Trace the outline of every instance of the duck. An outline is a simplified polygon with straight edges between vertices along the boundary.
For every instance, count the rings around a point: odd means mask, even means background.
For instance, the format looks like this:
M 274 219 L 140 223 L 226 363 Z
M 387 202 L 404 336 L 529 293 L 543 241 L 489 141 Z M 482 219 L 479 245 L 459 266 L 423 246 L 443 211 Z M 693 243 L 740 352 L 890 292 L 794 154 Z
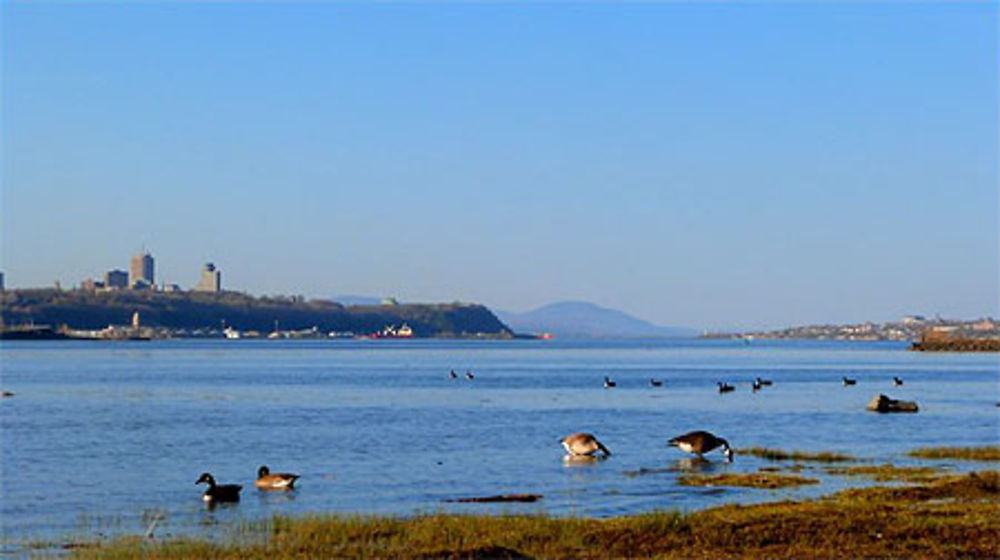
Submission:
M 843 377 L 842 378 L 842 382 L 844 386 L 849 386 L 854 385 L 858 382 L 857 381 L 856 379 L 850 379 L 845 376 Z
M 294 483 L 300 476 L 296 474 L 286 473 L 271 473 L 266 465 L 258 468 L 258 476 L 255 482 L 255 487 L 266 490 L 290 490 L 294 489 Z
M 893 382 L 894 386 L 902 386 L 903 384 L 903 380 L 897 376 L 893 376 Z
M 600 450 L 606 457 L 612 454 L 593 434 L 580 432 L 571 434 L 561 439 L 560 442 L 570 456 L 591 456 Z
M 718 392 L 721 393 L 729 392 L 734 391 L 734 387 L 733 386 L 723 382 L 717 382 L 718 388 Z
M 604 387 L 607 389 L 616 387 L 616 382 L 608 377 L 609 376 L 605 376 L 604 379 Z
M 213 476 L 209 473 L 205 471 L 196 482 L 196 484 L 207 483 L 208 487 L 202 497 L 203 501 L 211 503 L 214 502 L 238 502 L 240 498 L 241 485 L 231 484 L 217 485 Z
M 652 377 L 649 381 L 649 385 L 652 387 L 661 387 L 663 386 L 663 382 L 662 380 L 652 379 Z
M 668 445 L 677 447 L 683 451 L 694 454 L 700 459 L 704 453 L 709 452 L 721 446 L 723 449 L 723 453 L 728 461 L 732 460 L 733 452 L 727 440 L 726 440 L 706 431 L 699 430 L 690 432 L 673 438 L 668 441 Z

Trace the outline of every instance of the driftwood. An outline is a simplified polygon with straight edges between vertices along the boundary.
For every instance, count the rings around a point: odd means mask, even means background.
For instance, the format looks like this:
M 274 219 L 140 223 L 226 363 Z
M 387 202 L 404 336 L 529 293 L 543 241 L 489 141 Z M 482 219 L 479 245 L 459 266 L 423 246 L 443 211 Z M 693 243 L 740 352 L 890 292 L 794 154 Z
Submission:
M 869 401 L 866 408 L 871 411 L 882 413 L 901 412 L 918 412 L 918 406 L 916 402 L 910 401 L 903 401 L 890 398 L 882 394 L 878 394 Z
M 484 503 L 507 502 L 520 502 L 525 503 L 530 502 L 534 502 L 544 497 L 539 494 L 504 494 L 504 495 L 450 499 L 443 500 L 446 502 L 471 503 Z

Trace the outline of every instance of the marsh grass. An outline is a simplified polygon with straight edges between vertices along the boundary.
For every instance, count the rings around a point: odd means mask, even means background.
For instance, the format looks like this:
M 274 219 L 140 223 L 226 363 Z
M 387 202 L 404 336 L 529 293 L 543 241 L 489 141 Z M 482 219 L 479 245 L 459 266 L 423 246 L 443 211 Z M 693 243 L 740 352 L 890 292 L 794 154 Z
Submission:
M 827 451 L 821 452 L 789 451 L 777 449 L 760 447 L 751 447 L 749 448 L 736 450 L 736 454 L 754 456 L 769 460 L 778 461 L 792 460 L 797 461 L 824 462 L 848 462 L 859 461 L 855 457 L 845 454 Z
M 272 521 L 270 539 L 258 544 L 216 544 L 189 540 L 150 543 L 137 537 L 72 551 L 79 558 L 312 558 L 569 558 L 840 558 L 859 557 L 952 558 L 957 557 L 1000 558 L 1000 472 L 987 472 L 944 477 L 933 483 L 915 486 L 847 490 L 820 500 L 752 505 L 730 505 L 688 514 L 661 512 L 609 519 L 558 519 L 540 516 L 461 516 L 438 514 L 407 519 L 376 517 L 315 516 L 293 519 L 279 516 Z
M 894 481 L 911 482 L 932 482 L 942 476 L 941 470 L 933 467 L 899 467 L 889 464 L 882 465 L 872 465 L 841 467 L 826 467 L 825 472 L 832 475 L 853 476 L 860 476 L 867 477 L 880 482 Z
M 1000 445 L 995 446 L 967 447 L 932 447 L 920 448 L 910 451 L 908 455 L 915 458 L 928 459 L 949 459 L 979 461 L 1000 461 Z
M 759 473 L 705 475 L 691 474 L 679 476 L 677 480 L 678 485 L 693 486 L 730 486 L 773 489 L 810 484 L 817 484 L 820 480 L 794 475 L 781 474 L 770 472 L 757 472 Z

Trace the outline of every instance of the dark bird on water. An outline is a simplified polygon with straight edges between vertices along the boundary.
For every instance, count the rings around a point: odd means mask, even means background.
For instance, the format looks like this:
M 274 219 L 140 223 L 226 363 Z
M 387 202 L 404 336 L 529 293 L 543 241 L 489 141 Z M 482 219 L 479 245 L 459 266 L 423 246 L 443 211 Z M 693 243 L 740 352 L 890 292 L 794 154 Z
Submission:
M 733 386 L 723 382 L 717 382 L 718 388 L 718 392 L 721 393 L 729 392 L 734 391 L 734 387 Z
M 457 379 L 458 377 L 457 373 L 453 370 L 451 370 L 449 374 L 450 378 L 453 379 Z
M 238 502 L 240 498 L 241 485 L 231 484 L 220 485 L 216 484 L 214 477 L 205 471 L 196 482 L 196 484 L 207 483 L 208 487 L 201 498 L 206 502 Z
M 662 387 L 663 385 L 663 380 L 651 379 L 650 378 L 649 383 L 651 387 Z
M 668 441 L 668 445 L 677 447 L 683 451 L 694 454 L 701 459 L 703 454 L 711 451 L 722 446 L 724 454 L 727 460 L 732 460 L 733 453 L 727 440 L 716 436 L 708 431 L 698 431 L 690 432 L 673 438 Z
M 465 374 L 465 375 L 468 380 L 472 380 L 476 377 L 474 375 L 471 371 L 467 371 Z
M 604 387 L 607 388 L 612 388 L 616 387 L 616 382 L 610 379 L 609 377 L 605 376 L 604 379 Z
M 773 381 L 769 380 L 765 380 L 759 377 L 756 377 L 755 382 L 761 386 L 769 386 L 773 385 Z
M 844 386 L 849 386 L 857 384 L 857 380 L 848 378 L 845 376 L 846 377 L 842 377 L 842 382 Z
M 897 376 L 893 376 L 893 382 L 894 386 L 899 386 L 903 385 L 903 380 Z
M 255 482 L 255 487 L 266 490 L 289 490 L 294 489 L 294 483 L 300 476 L 296 474 L 286 473 L 270 473 L 268 466 L 261 466 L 258 470 L 258 477 Z

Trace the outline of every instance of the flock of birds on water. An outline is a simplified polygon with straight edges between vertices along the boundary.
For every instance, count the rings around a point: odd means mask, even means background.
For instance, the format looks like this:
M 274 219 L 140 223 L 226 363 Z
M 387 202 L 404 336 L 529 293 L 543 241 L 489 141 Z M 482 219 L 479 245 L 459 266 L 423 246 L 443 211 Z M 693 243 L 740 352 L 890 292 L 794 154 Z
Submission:
M 704 460 L 703 455 L 717 449 L 721 448 L 726 461 L 731 462 L 734 453 L 727 440 L 705 430 L 695 430 L 670 439 L 667 444 L 693 455 L 699 460 Z M 578 432 L 566 436 L 558 441 L 567 453 L 567 459 L 610 457 L 612 452 L 591 433 Z M 208 488 L 203 494 L 202 499 L 210 505 L 219 502 L 239 502 L 242 485 L 236 484 L 218 484 L 210 473 L 204 472 L 195 484 L 207 484 Z M 254 485 L 262 491 L 287 491 L 294 490 L 294 485 L 300 475 L 289 473 L 271 473 L 267 466 L 260 466 Z M 751 384 L 751 390 L 756 393 L 764 387 L 773 385 L 772 381 L 756 377 Z M 733 392 L 736 387 L 720 380 L 717 384 L 719 393 Z M 617 388 L 617 382 L 605 375 L 603 384 L 606 389 Z M 650 377 L 648 383 L 650 387 L 662 387 L 664 381 Z M 857 384 L 857 380 L 843 376 L 842 381 L 843 386 L 852 386 Z M 903 380 L 897 376 L 893 376 L 893 386 L 903 386 Z M 467 370 L 463 377 L 470 381 L 475 379 L 475 373 Z M 459 379 L 459 374 L 452 369 L 449 373 L 449 379 Z

